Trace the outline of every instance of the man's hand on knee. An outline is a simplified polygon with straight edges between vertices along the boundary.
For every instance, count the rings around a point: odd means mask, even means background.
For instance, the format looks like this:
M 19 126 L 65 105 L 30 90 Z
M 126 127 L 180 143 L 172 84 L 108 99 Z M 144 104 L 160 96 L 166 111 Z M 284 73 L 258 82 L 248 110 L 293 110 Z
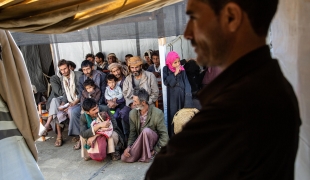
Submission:
M 124 152 L 124 156 L 127 158 L 129 158 L 131 156 L 129 152 L 130 151 L 130 147 L 127 147 Z

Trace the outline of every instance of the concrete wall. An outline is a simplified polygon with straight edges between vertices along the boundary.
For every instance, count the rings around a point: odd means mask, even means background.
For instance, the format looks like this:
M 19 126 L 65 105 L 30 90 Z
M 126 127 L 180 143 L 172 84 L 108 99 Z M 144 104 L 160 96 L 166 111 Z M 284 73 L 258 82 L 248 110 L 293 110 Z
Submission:
M 310 79 L 309 81 L 310 73 L 310 23 L 309 19 L 310 15 L 310 0 L 280 0 L 278 11 L 271 28 L 271 38 L 273 46 L 273 56 L 279 59 L 283 72 L 293 86 L 298 97 L 300 108 L 300 112 L 303 124 L 301 128 L 299 146 L 295 167 L 295 174 L 296 180 L 310 180 L 310 91 Z

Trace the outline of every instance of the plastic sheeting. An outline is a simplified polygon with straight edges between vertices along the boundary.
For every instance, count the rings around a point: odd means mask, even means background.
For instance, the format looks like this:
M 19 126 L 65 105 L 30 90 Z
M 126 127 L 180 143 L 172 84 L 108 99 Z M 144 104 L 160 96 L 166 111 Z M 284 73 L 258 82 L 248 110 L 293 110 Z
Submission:
M 309 109 L 310 105 L 310 95 L 309 91 L 310 87 L 310 82 L 308 78 L 310 75 L 310 63 L 309 59 L 310 55 L 310 36 L 309 32 L 310 28 L 309 20 L 310 12 L 310 0 L 297 0 L 293 1 L 289 0 L 280 0 L 278 11 L 271 28 L 272 36 L 271 38 L 273 46 L 273 55 L 278 58 L 284 73 L 293 86 L 298 97 L 302 121 L 302 125 L 300 130 L 299 148 L 296 161 L 295 170 L 295 180 L 306 180 L 310 179 L 310 113 Z

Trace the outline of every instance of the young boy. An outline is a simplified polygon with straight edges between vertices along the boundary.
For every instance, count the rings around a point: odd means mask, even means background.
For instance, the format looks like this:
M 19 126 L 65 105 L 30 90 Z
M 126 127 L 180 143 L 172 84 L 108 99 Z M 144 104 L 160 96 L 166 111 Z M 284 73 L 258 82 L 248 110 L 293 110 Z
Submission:
M 83 101 L 87 98 L 91 98 L 95 100 L 97 104 L 99 104 L 100 96 L 101 98 L 101 93 L 100 89 L 96 86 L 94 81 L 92 79 L 88 79 L 83 83 L 84 89 L 81 96 L 80 103 L 83 104 Z
M 117 79 L 113 74 L 109 74 L 107 77 L 107 85 L 105 93 L 105 97 L 107 104 L 110 109 L 115 111 L 114 116 L 116 120 L 118 117 L 119 111 L 123 108 L 125 104 L 125 100 L 124 100 L 121 88 L 117 85 Z

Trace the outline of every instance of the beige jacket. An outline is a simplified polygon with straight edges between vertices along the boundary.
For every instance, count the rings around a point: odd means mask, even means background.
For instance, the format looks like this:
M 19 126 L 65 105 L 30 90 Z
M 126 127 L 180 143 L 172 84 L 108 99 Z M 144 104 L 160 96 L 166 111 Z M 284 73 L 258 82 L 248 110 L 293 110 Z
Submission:
M 159 92 L 157 81 L 155 76 L 153 73 L 142 70 L 142 76 L 140 81 L 139 88 L 144 88 L 149 94 L 150 95 L 148 104 L 152 104 L 155 103 L 157 101 Z M 133 94 L 133 89 L 132 74 L 128 75 L 130 76 L 127 76 L 123 84 L 123 95 L 126 101 L 126 105 L 128 106 L 133 102 L 132 98 Z

